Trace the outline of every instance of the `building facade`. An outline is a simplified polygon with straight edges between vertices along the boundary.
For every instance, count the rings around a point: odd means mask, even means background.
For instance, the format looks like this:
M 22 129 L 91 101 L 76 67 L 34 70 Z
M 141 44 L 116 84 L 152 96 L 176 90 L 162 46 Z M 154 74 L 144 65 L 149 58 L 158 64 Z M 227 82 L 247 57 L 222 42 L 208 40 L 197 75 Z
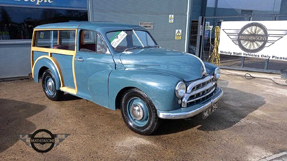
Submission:
M 152 35 L 158 43 L 162 47 L 184 51 L 187 47 L 186 40 L 189 39 L 189 30 L 186 30 L 190 24 L 192 8 L 192 0 L 182 0 L 178 1 L 172 0 L 158 0 L 154 1 L 132 0 L 111 0 L 107 1 L 95 0 L 89 0 L 88 4 L 89 6 L 88 10 L 89 16 L 89 21 L 111 21 L 119 23 L 135 24 L 136 25 L 145 24 L 149 24 L 148 30 Z M 180 31 L 180 37 L 175 38 L 176 31 Z
M 274 14 L 287 15 L 287 0 L 238 0 L 234 1 L 226 0 L 146 0 L 110 0 L 106 1 L 98 0 L 0 0 L 0 54 L 2 58 L 0 60 L 0 78 L 26 76 L 31 72 L 30 65 L 30 49 L 32 32 L 34 27 L 41 24 L 59 22 L 64 22 L 73 20 L 78 21 L 86 20 L 93 21 L 111 21 L 121 23 L 133 24 L 145 26 L 157 41 L 164 48 L 190 52 L 197 46 L 198 24 L 199 16 L 214 17 L 224 16 L 233 18 L 225 18 L 224 20 L 232 21 L 241 20 L 249 20 L 247 15 L 253 15 L 262 14 L 267 16 L 257 17 L 252 20 L 270 20 L 274 19 Z M 217 22 L 222 19 L 208 19 L 209 24 L 215 26 Z M 281 16 L 277 18 L 283 20 L 287 20 L 287 16 Z M 244 16 L 245 18 L 233 16 Z M 180 31 L 180 35 L 176 34 Z

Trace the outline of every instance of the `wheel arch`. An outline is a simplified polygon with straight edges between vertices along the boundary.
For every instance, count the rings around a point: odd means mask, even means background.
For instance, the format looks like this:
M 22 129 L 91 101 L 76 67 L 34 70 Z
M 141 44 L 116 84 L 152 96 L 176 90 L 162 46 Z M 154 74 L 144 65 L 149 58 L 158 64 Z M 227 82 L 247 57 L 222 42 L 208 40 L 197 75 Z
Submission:
M 46 56 L 40 56 L 35 62 L 32 68 L 32 75 L 34 79 L 35 82 L 39 83 L 40 78 L 45 70 L 49 69 L 51 71 L 55 78 L 56 84 L 56 89 L 58 90 L 63 86 L 62 77 L 57 63 L 56 60 L 50 57 Z
M 109 109 L 115 110 L 119 109 L 119 105 L 121 101 L 120 99 L 123 94 L 128 90 L 132 88 L 136 88 L 140 90 L 146 94 L 152 102 L 157 110 L 173 110 L 179 108 L 179 105 L 176 100 L 174 89 L 179 80 L 179 79 L 173 76 L 162 74 L 156 72 L 148 71 L 140 71 L 133 70 L 135 71 L 116 71 L 111 73 L 109 80 Z
M 50 69 L 48 67 L 44 66 L 42 67 L 41 67 L 38 73 L 38 79 L 37 77 L 38 81 L 42 78 L 43 73 L 48 69 Z
M 118 93 L 115 100 L 115 107 L 116 109 L 120 109 L 121 108 L 121 104 L 120 106 L 121 102 L 121 101 L 124 95 L 127 91 L 131 89 L 135 88 L 137 87 L 126 87 L 122 89 L 118 92 Z

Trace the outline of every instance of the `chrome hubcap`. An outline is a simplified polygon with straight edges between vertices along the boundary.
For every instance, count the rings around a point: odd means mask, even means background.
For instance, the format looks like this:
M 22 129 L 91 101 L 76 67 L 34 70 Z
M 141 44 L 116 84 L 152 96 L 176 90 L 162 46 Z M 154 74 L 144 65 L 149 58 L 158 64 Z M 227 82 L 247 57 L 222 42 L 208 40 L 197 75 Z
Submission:
M 140 106 L 142 105 L 136 104 L 132 106 L 131 109 L 131 113 L 132 117 L 136 120 L 141 120 L 142 119 L 144 115 L 143 108 Z
M 46 82 L 45 85 L 45 91 L 48 95 L 52 95 L 51 96 L 55 94 L 55 85 L 53 79 L 51 77 L 47 77 L 45 81 Z
M 50 80 L 48 80 L 47 85 L 47 87 L 49 91 L 53 91 L 53 82 Z
M 127 112 L 129 119 L 129 123 L 130 125 L 134 125 L 139 127 L 143 127 L 147 125 L 149 121 L 149 112 L 148 108 L 146 104 L 141 98 L 137 97 L 133 97 L 128 101 L 127 108 Z

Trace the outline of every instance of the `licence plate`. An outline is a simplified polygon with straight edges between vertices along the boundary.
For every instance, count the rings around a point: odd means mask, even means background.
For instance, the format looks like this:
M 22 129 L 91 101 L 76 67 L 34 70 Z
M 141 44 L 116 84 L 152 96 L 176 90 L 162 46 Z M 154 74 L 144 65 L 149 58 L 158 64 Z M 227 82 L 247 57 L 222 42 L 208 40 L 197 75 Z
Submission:
M 213 113 L 218 107 L 218 103 L 217 102 L 215 103 L 210 107 L 203 112 L 202 113 L 202 119 L 205 119 Z

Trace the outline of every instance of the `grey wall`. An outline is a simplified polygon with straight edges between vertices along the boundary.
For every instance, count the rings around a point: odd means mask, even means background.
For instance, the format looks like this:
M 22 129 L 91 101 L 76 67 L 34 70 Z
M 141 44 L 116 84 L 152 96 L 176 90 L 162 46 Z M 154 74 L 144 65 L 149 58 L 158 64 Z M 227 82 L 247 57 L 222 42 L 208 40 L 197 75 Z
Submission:
M 89 5 L 89 19 L 92 21 L 114 21 L 112 22 L 131 24 L 139 25 L 139 22 L 154 22 L 154 29 L 148 30 L 153 36 L 160 46 L 169 49 L 173 49 L 181 51 L 184 51 L 185 47 L 185 41 L 187 14 L 187 6 L 188 0 L 129 0 L 111 0 L 107 1 L 97 0 L 90 0 Z M 175 29 L 182 29 L 182 40 L 175 40 Z M 174 24 L 169 23 L 169 14 L 174 14 Z
M 11 44 L 3 43 L 3 41 L 0 45 L 0 78 L 18 77 L 23 76 L 28 76 L 30 72 L 31 74 L 30 56 L 30 52 L 31 44 L 29 43 L 21 44 L 9 43 Z
M 216 15 L 217 16 L 237 16 L 241 15 L 241 9 L 224 8 L 217 8 Z M 272 11 L 265 11 L 255 10 L 251 10 L 253 11 L 253 15 L 260 14 L 278 14 L 277 12 L 275 13 Z M 214 16 L 214 12 L 215 8 L 211 7 L 207 7 L 206 12 L 206 16 Z
M 283 0 L 281 1 L 280 14 L 282 15 L 286 15 L 286 16 L 280 16 L 279 19 L 282 20 L 287 20 L 287 5 L 287 0 Z
M 283 0 L 281 1 L 280 14 L 287 14 L 287 0 Z
M 199 16 L 205 16 L 206 10 L 207 0 L 193 0 L 192 11 L 192 20 L 198 20 Z
M 214 16 L 214 12 L 215 8 L 211 7 L 207 7 L 206 11 L 206 15 L 207 17 L 206 21 L 210 22 L 210 24 L 214 26 L 218 24 L 216 23 L 222 21 L 220 20 L 227 21 L 249 21 L 249 16 L 250 15 L 242 15 L 240 9 L 217 8 L 216 15 L 217 16 Z M 253 10 L 253 14 L 251 15 L 250 16 L 252 16 L 252 20 L 255 21 L 267 21 L 274 20 L 273 11 L 263 11 Z M 243 16 L 241 17 L 229 17 L 231 16 Z M 219 18 L 207 18 L 209 17 L 221 17 Z M 264 13 L 264 16 L 255 16 L 258 15 L 263 15 Z M 224 18 L 222 17 L 227 16 Z M 282 18 L 284 17 L 279 17 Z M 278 14 L 277 12 L 276 14 Z

